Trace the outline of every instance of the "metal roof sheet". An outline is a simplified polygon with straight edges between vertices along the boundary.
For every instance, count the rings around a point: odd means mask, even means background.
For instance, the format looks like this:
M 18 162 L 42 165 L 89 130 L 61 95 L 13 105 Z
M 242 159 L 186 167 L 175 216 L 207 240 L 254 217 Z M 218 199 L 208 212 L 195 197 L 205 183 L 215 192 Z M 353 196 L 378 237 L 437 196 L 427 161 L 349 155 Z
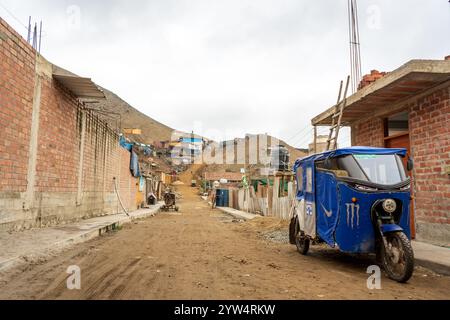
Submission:
M 53 78 L 65 87 L 75 95 L 79 98 L 97 98 L 106 99 L 105 95 L 102 90 L 100 90 L 96 84 L 89 78 L 85 78 L 76 76 L 59 74 L 57 73 L 53 73 Z

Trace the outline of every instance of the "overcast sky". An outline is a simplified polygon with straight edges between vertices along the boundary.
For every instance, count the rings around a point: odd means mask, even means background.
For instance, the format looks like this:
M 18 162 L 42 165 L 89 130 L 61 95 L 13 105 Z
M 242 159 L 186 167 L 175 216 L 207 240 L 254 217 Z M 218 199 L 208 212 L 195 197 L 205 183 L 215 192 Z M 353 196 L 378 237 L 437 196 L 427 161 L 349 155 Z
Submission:
M 270 133 L 298 147 L 304 147 L 310 140 L 299 133 L 310 133 L 305 128 L 313 117 L 331 106 L 336 101 L 339 81 L 349 74 L 349 60 L 347 0 L 225 0 L 77 1 L 45 0 L 35 1 L 0 0 L 0 15 L 25 37 L 29 14 L 36 21 L 44 21 L 44 36 L 42 40 L 42 53 L 48 60 L 82 76 L 91 77 L 96 83 L 111 90 L 142 112 L 174 128 L 187 131 L 202 127 L 202 133 L 211 137 L 216 129 L 226 138 L 253 133 Z M 441 59 L 450 54 L 450 3 L 446 0 L 359 0 L 359 9 L 363 74 L 373 69 L 389 71 L 412 59 Z

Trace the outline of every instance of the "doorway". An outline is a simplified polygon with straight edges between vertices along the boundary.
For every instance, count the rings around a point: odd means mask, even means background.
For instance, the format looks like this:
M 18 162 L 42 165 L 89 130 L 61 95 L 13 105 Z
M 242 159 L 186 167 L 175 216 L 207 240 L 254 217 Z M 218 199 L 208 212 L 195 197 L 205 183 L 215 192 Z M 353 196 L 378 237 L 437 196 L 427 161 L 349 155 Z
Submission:
M 404 165 L 406 169 L 407 161 L 411 153 L 410 143 L 409 128 L 409 112 L 403 112 L 391 116 L 385 119 L 384 124 L 384 130 L 385 134 L 384 143 L 386 148 L 405 148 L 407 151 L 407 156 L 403 160 Z M 414 203 L 415 202 L 411 201 L 410 206 L 410 213 L 411 237 L 414 239 L 416 236 L 415 222 L 414 209 Z M 411 181 L 411 194 L 414 195 L 413 184 Z M 412 181 L 413 177 L 412 172 L 407 172 Z

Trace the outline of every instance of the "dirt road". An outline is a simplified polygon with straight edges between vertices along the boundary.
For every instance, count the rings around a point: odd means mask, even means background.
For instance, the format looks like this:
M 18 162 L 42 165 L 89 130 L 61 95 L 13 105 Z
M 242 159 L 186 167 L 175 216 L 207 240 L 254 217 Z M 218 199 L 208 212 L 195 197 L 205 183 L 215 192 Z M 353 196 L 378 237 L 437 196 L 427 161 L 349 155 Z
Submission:
M 424 269 L 417 268 L 413 277 L 408 284 L 398 284 L 382 276 L 382 290 L 368 290 L 366 286 L 366 268 L 374 263 L 371 259 L 350 257 L 327 249 L 313 248 L 309 256 L 300 256 L 293 246 L 283 243 L 282 235 L 277 243 L 266 239 L 283 233 L 276 230 L 285 228 L 283 224 L 273 219 L 260 218 L 250 222 L 237 222 L 217 210 L 213 210 L 187 187 L 179 187 L 185 198 L 180 202 L 181 210 L 179 215 L 163 213 L 155 217 L 126 226 L 122 230 L 79 245 L 54 258 L 40 264 L 28 267 L 0 283 L 0 299 L 249 299 L 450 299 L 450 278 L 436 275 Z M 66 287 L 67 269 L 71 264 L 81 267 L 81 290 L 69 291 Z

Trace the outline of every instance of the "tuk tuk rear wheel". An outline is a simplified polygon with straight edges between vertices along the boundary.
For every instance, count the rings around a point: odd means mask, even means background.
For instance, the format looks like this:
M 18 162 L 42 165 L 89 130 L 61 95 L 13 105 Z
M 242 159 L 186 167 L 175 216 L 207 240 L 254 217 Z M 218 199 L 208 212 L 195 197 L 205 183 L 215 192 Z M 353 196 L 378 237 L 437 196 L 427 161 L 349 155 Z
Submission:
M 383 243 L 381 246 L 381 256 L 384 269 L 390 279 L 402 283 L 407 282 L 412 276 L 414 269 L 414 256 L 412 247 L 410 242 L 406 235 L 402 232 L 396 232 L 385 235 L 387 246 Z
M 303 255 L 307 255 L 310 245 L 310 240 L 304 234 L 300 234 L 300 232 L 296 237 L 296 246 L 299 253 Z

